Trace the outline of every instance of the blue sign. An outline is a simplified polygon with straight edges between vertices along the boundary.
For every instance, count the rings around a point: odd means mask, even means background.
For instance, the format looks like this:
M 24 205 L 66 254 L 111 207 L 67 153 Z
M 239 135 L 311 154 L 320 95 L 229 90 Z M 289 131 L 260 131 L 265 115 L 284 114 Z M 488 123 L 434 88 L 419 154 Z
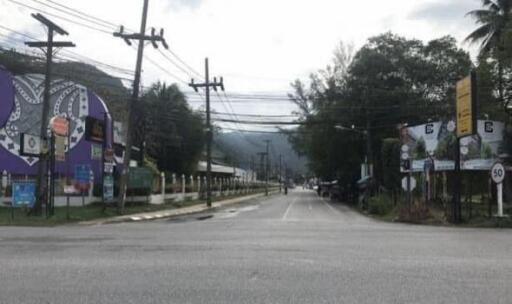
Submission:
M 105 175 L 104 177 L 103 186 L 103 190 L 104 200 L 107 201 L 112 201 L 114 198 L 114 180 L 112 175 Z
M 35 195 L 36 185 L 34 182 L 14 182 L 12 185 L 12 203 L 13 207 L 17 207 L 22 205 L 26 205 L 32 207 L 35 203 L 36 199 Z
M 77 183 L 84 184 L 89 183 L 90 179 L 90 165 L 86 164 L 84 165 L 76 165 L 75 168 L 75 180 Z

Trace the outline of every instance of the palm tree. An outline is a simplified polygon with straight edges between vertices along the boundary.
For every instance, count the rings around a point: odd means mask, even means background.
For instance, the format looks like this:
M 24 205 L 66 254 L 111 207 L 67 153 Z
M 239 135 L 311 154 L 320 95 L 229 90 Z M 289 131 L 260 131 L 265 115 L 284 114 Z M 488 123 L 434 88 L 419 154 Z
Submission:
M 503 98 L 503 71 L 502 56 L 504 49 L 504 38 L 511 18 L 512 0 L 482 0 L 482 4 L 483 8 L 471 11 L 467 14 L 475 19 L 479 27 L 466 37 L 466 41 L 473 43 L 481 42 L 480 49 L 480 55 L 490 55 L 497 59 L 498 65 L 498 74 L 499 82 L 498 89 L 501 101 Z

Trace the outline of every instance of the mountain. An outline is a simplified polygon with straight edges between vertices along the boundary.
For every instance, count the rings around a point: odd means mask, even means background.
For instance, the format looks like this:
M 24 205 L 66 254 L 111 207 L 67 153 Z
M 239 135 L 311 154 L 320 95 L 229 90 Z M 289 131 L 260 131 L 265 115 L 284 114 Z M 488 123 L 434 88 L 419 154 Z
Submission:
M 112 76 L 93 65 L 75 61 L 66 61 L 54 60 L 52 74 L 54 78 L 60 78 L 72 81 L 85 86 L 104 100 L 113 115 L 115 120 L 122 121 L 126 115 L 126 102 L 129 97 L 130 90 L 124 86 L 121 79 Z M 42 58 L 17 52 L 16 50 L 11 50 L 0 48 L 0 65 L 3 66 L 14 75 L 31 73 L 40 74 L 45 74 L 45 62 Z
M 270 140 L 269 150 L 271 166 L 273 170 L 277 170 L 279 163 L 279 155 L 282 155 L 282 161 L 283 171 L 285 166 L 295 175 L 303 175 L 307 173 L 307 159 L 299 156 L 293 149 L 291 145 L 288 141 L 288 137 L 284 134 L 276 133 L 250 133 L 228 132 L 223 133 L 219 132 L 214 136 L 213 153 L 214 161 L 232 165 L 247 169 L 251 169 L 251 161 L 254 165 L 254 168 L 258 168 L 260 164 L 260 158 L 256 153 L 265 152 L 266 148 L 265 140 Z

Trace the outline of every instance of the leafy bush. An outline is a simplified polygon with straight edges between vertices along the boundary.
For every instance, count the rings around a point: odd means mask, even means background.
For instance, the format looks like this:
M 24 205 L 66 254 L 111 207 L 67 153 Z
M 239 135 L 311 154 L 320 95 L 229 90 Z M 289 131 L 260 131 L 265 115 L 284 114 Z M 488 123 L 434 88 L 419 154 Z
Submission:
M 371 214 L 379 215 L 383 215 L 387 214 L 392 211 L 394 205 L 392 200 L 389 196 L 385 195 L 378 195 L 380 196 L 371 197 L 368 202 L 368 212 Z

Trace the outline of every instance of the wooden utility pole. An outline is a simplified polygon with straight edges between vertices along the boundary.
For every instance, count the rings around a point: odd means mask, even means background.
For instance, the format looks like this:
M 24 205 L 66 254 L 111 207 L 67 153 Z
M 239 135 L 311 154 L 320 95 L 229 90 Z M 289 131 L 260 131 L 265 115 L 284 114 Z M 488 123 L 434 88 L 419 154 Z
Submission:
M 217 82 L 217 78 L 215 76 L 213 82 L 210 82 L 209 75 L 209 62 L 208 58 L 205 58 L 205 83 L 194 83 L 193 78 L 188 86 L 192 87 L 197 93 L 199 88 L 205 88 L 206 96 L 206 111 L 207 145 L 207 161 L 206 184 L 206 202 L 208 207 L 212 207 L 211 182 L 211 177 L 212 155 L 211 151 L 213 136 L 213 131 L 211 123 L 210 112 L 211 114 L 210 105 L 210 88 L 213 88 L 215 92 L 219 86 L 223 92 L 224 90 L 223 78 L 221 76 L 219 82 Z
M 279 191 L 281 194 L 282 190 L 282 154 L 280 154 L 279 157 Z
M 155 34 L 155 30 L 153 28 L 150 35 L 146 35 L 146 29 L 148 5 L 148 0 L 144 0 L 140 32 L 131 34 L 124 33 L 124 27 L 121 26 L 120 31 L 113 33 L 114 37 L 122 38 L 127 44 L 131 46 L 131 40 L 138 41 L 138 47 L 136 65 L 131 99 L 128 105 L 128 119 L 126 125 L 126 134 L 127 134 L 125 151 L 123 163 L 123 168 L 120 180 L 118 206 L 120 214 L 124 212 L 124 207 L 126 199 L 126 195 L 129 176 L 129 167 L 130 163 L 133 137 L 132 139 L 132 125 L 134 118 L 134 109 L 139 100 L 140 85 L 144 47 L 145 41 L 150 41 L 155 48 L 159 47 L 156 42 L 160 42 L 167 50 L 168 46 L 163 36 L 163 29 L 161 29 L 159 35 Z
M 47 142 L 47 134 L 49 114 L 52 66 L 54 48 L 72 47 L 76 46 L 71 42 L 58 42 L 54 41 L 54 33 L 62 35 L 69 35 L 66 31 L 42 15 L 38 13 L 36 14 L 32 14 L 33 17 L 47 27 L 47 41 L 25 42 L 28 47 L 46 48 L 46 59 L 45 81 L 44 90 L 42 115 L 40 133 L 41 142 Z M 47 202 L 48 189 L 45 189 L 48 184 L 47 179 L 44 179 L 48 169 L 48 154 L 44 151 L 39 157 L 36 193 L 36 202 L 34 206 L 34 214 L 41 214 L 43 201 Z
M 272 140 L 264 140 L 266 144 L 266 155 L 265 174 L 265 195 L 268 196 L 269 192 L 269 168 L 270 164 L 269 155 L 269 145 L 271 141 Z
M 264 168 L 265 163 L 265 159 L 266 153 L 264 152 L 258 152 L 257 155 L 260 156 L 260 159 L 259 172 L 260 177 L 263 181 L 265 178 L 265 166 Z M 258 179 L 258 176 L 257 177 Z

